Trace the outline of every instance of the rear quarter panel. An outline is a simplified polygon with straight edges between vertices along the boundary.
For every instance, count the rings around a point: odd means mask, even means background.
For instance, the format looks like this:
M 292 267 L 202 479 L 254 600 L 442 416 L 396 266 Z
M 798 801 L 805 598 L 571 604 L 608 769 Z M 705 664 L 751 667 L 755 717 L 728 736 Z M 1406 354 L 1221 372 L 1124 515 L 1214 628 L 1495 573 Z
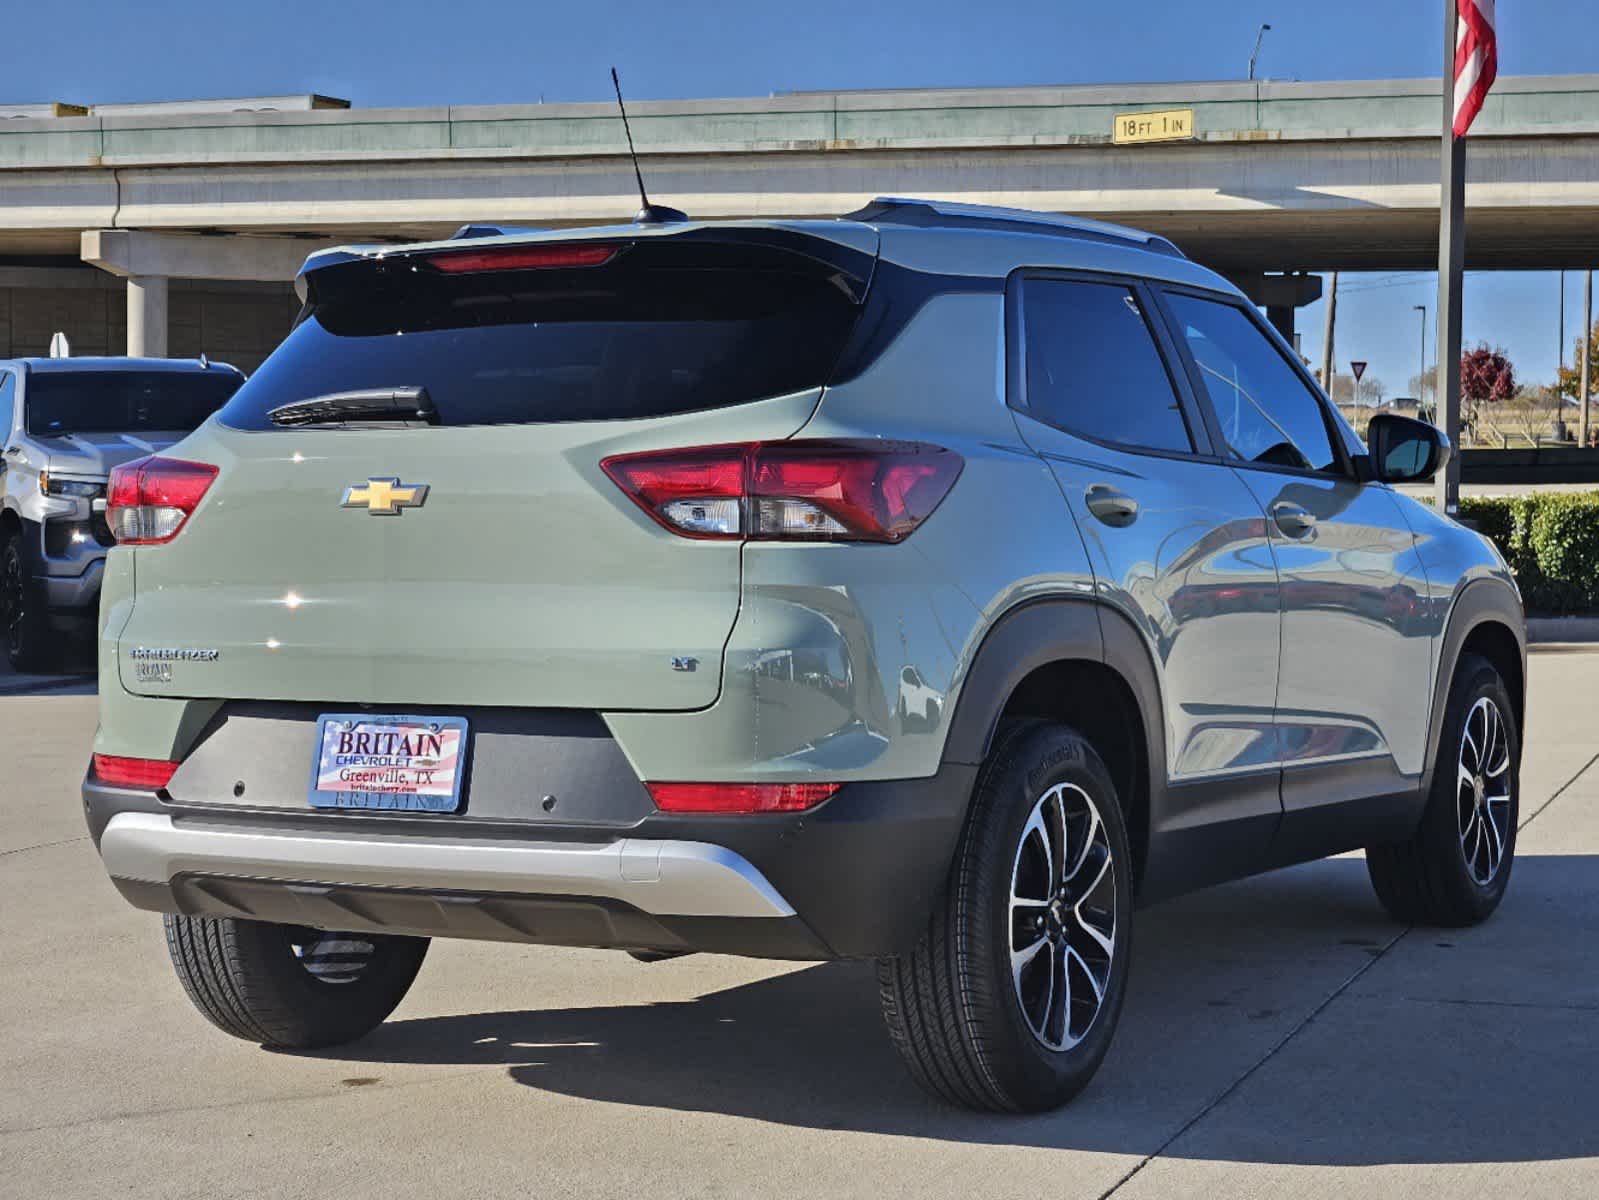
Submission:
M 1004 399 L 1003 299 L 996 286 L 974 281 L 974 291 L 935 296 L 862 375 L 828 390 L 800 437 L 901 439 L 936 443 L 962 455 L 964 471 L 943 503 L 903 544 L 889 546 L 749 544 L 744 549 L 742 606 L 726 651 L 722 694 L 712 708 L 693 714 L 607 713 L 607 722 L 643 779 L 876 780 L 929 777 L 939 769 L 953 709 L 981 639 L 1002 614 L 1034 597 L 1093 596 L 1093 578 L 1080 539 L 1049 468 L 1022 444 Z

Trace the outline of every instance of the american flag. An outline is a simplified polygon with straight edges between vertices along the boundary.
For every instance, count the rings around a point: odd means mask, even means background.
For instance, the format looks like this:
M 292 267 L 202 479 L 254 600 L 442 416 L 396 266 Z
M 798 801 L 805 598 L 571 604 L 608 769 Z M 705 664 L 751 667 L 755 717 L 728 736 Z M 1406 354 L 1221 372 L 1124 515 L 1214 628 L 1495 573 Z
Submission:
M 1481 109 L 1497 75 L 1497 46 L 1494 22 L 1494 0 L 1458 0 L 1457 34 L 1454 70 L 1455 74 L 1453 131 L 1456 138 L 1464 138 Z

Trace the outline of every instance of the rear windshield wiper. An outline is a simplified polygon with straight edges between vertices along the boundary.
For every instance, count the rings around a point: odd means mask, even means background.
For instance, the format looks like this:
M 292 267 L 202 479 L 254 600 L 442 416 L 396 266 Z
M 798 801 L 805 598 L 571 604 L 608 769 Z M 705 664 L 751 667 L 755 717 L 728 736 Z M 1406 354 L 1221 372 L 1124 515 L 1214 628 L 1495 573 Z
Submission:
M 267 416 L 275 425 L 288 427 L 353 422 L 423 422 L 430 425 L 439 425 L 440 419 L 426 387 L 408 387 L 363 389 L 322 395 L 286 404 L 269 410 Z

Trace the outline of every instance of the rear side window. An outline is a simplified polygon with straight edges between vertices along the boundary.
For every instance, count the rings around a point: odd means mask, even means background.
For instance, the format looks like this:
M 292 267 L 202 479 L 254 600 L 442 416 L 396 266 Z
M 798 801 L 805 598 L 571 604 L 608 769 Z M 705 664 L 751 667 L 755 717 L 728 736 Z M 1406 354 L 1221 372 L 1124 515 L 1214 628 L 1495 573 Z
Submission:
M 15 389 L 15 377 L 9 372 L 0 372 L 0 438 L 8 437 L 11 431 L 14 417 Z
M 1241 309 L 1229 304 L 1178 294 L 1166 296 L 1195 360 L 1231 454 L 1247 462 L 1332 472 L 1340 468 L 1319 400 L 1267 337 Z
M 491 269 L 448 274 L 417 256 L 335 265 L 312 273 L 310 312 L 220 415 L 224 423 L 240 429 L 274 429 L 269 413 L 279 406 L 348 391 L 424 387 L 442 425 L 480 425 L 648 418 L 745 403 L 824 385 L 855 325 L 859 283 L 830 260 L 769 246 L 660 239 L 616 244 L 611 259 L 597 265 Z
M 136 432 L 140 431 L 191 432 L 222 406 L 240 387 L 243 377 L 229 371 L 54 370 L 29 372 L 25 406 L 27 432 L 37 435 L 61 435 Z
M 1038 420 L 1096 440 L 1140 448 L 1185 452 L 1193 448 L 1180 403 L 1147 320 L 1134 293 L 1126 286 L 1031 277 L 1022 284 L 1027 409 Z

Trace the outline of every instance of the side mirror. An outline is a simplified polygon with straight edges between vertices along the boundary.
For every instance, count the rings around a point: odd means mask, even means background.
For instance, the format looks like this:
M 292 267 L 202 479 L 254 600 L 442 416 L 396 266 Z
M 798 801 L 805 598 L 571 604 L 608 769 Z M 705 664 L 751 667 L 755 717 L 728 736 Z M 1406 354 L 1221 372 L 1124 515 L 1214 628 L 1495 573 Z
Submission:
M 1424 480 L 1431 477 L 1447 463 L 1452 448 L 1448 438 L 1436 427 L 1421 421 L 1385 412 L 1371 417 L 1366 438 L 1373 477 L 1381 482 L 1400 483 Z

